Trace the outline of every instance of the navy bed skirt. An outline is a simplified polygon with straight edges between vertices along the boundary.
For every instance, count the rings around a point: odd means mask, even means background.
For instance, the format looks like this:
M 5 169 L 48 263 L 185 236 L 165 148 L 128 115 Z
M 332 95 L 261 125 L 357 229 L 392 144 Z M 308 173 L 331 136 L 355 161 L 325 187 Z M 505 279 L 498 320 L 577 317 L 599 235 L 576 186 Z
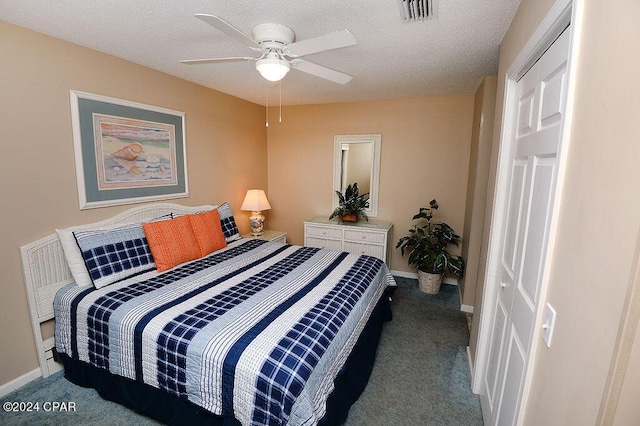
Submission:
M 102 398 L 121 404 L 139 413 L 169 425 L 185 425 L 236 426 L 241 424 L 234 418 L 217 416 L 189 402 L 142 383 L 113 374 L 62 354 L 61 358 L 65 369 L 64 378 L 77 385 L 96 389 Z M 359 398 L 365 388 L 373 368 L 377 348 L 383 327 L 383 323 L 392 319 L 390 299 L 396 287 L 389 287 L 379 301 L 346 363 L 334 381 L 335 387 L 327 401 L 327 411 L 324 417 L 320 420 L 319 425 L 326 426 L 342 424 L 346 420 L 350 406 Z

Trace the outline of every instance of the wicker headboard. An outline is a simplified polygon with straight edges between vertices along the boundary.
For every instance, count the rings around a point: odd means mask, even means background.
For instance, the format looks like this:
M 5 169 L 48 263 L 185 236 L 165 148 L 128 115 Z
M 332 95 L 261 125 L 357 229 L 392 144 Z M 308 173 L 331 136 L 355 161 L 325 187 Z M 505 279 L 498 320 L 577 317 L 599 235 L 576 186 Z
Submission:
M 21 247 L 24 277 L 31 318 L 42 376 L 46 377 L 62 367 L 53 360 L 54 339 L 50 338 L 43 342 L 41 324 L 54 318 L 53 300 L 57 291 L 68 284 L 73 282 L 73 278 L 69 269 L 62 246 L 57 234 L 55 232 L 45 237 Z M 98 229 L 102 226 L 111 225 L 137 223 L 151 220 L 169 213 L 188 214 L 212 209 L 217 206 L 205 205 L 192 207 L 169 203 L 156 203 L 132 208 L 108 219 L 93 223 L 74 227 L 74 229 Z

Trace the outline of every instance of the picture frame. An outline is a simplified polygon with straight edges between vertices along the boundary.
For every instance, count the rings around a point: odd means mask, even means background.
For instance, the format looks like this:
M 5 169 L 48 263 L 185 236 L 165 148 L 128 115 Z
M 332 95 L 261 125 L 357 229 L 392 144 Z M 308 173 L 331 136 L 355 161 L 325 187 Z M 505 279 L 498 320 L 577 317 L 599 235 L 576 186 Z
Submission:
M 185 113 L 178 111 L 79 91 L 71 90 L 70 95 L 75 160 L 79 205 L 81 210 L 153 201 L 189 197 L 188 187 L 186 152 Z

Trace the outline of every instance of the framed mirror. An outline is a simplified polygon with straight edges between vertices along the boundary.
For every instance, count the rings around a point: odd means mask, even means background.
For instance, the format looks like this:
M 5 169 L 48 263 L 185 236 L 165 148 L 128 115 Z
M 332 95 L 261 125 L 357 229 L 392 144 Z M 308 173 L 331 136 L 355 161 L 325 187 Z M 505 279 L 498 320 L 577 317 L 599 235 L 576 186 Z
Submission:
M 369 217 L 377 217 L 381 140 L 381 134 L 368 134 L 364 135 L 335 135 L 334 142 L 333 206 L 334 210 L 338 205 L 338 198 L 334 191 L 343 192 L 347 185 L 357 182 L 361 194 L 369 193 L 369 208 L 365 211 Z

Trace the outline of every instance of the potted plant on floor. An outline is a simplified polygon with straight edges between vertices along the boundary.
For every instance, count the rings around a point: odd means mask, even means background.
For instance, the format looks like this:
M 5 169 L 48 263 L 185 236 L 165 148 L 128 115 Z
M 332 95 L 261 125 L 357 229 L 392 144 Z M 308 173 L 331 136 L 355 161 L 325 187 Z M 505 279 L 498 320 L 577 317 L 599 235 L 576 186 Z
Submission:
M 420 221 L 409 231 L 409 235 L 400 238 L 395 248 L 400 248 L 403 257 L 409 251 L 408 264 L 418 269 L 419 285 L 421 290 L 429 294 L 435 294 L 439 292 L 443 275 L 446 271 L 461 278 L 464 274 L 465 264 L 464 259 L 460 256 L 450 254 L 447 250 L 449 244 L 457 245 L 461 239 L 448 224 L 440 221 L 432 223 L 434 213 L 438 208 L 437 200 L 433 199 L 428 207 L 421 207 L 418 214 L 414 215 L 412 219 Z
M 343 222 L 357 222 L 359 217 L 364 217 L 368 222 L 368 217 L 365 210 L 369 207 L 369 202 L 368 193 L 360 194 L 357 182 L 348 185 L 344 192 L 344 194 L 339 191 L 335 191 L 339 200 L 339 205 L 332 213 L 329 219 L 336 217 L 340 218 Z

